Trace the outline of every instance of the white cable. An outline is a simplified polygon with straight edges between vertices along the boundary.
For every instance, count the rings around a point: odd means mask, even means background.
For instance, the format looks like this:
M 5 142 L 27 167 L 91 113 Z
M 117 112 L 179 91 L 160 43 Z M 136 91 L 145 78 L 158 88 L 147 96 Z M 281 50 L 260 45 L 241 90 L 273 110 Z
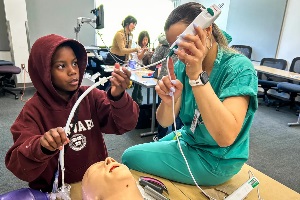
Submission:
M 97 33 L 98 34 L 106 49 L 111 56 L 115 62 L 121 61 L 120 62 L 124 63 L 125 61 L 122 60 L 117 57 L 112 53 L 110 52 L 109 48 L 105 43 L 100 33 L 99 32 L 98 30 Z
M 115 62 L 122 61 L 120 62 L 124 62 L 124 61 L 120 59 L 110 52 L 109 48 L 108 47 L 105 43 L 102 37 L 101 38 L 101 34 L 97 31 L 97 35 L 98 34 L 106 49 L 110 55 L 111 55 Z M 148 67 L 154 66 L 164 61 L 165 59 L 166 61 L 166 57 L 156 62 L 143 67 L 141 67 L 134 69 L 130 70 L 133 71 L 143 69 L 150 68 Z
M 133 69 L 130 70 L 133 71 L 134 71 L 148 68 L 152 66 L 154 66 L 161 63 L 162 62 L 168 58 L 166 57 L 158 61 L 153 63 L 146 66 Z
M 173 116 L 174 130 L 176 137 L 176 139 L 178 143 L 178 145 L 180 152 L 181 153 L 186 164 L 188 170 L 195 184 L 200 190 L 203 194 L 211 200 L 216 200 L 216 199 L 208 195 L 197 183 L 191 170 L 188 162 L 183 152 L 180 142 L 179 137 L 177 133 L 176 123 L 175 114 L 175 101 L 173 91 L 172 93 L 171 91 L 170 96 L 172 96 L 172 110 Z M 168 75 L 171 81 L 170 71 L 169 73 L 168 63 L 169 59 L 167 59 L 167 69 Z
M 99 78 L 99 81 L 94 84 L 87 89 L 78 99 L 74 105 L 71 111 L 66 124 L 65 128 L 65 132 L 68 132 L 71 121 L 78 106 L 84 97 L 93 89 L 100 85 L 104 85 L 104 83 L 108 81 L 111 77 L 110 75 L 109 77 L 107 77 Z M 64 163 L 64 145 L 63 147 L 59 154 L 59 160 L 61 168 L 62 174 L 62 189 L 64 189 L 65 188 L 64 175 L 65 168 Z

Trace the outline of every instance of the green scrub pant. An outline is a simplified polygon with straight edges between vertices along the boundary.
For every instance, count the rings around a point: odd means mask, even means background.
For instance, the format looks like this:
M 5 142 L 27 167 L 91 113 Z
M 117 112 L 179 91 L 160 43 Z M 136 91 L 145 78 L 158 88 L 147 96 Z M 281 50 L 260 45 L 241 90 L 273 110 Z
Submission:
M 131 169 L 142 172 L 150 174 L 164 178 L 174 181 L 192 185 L 196 185 L 195 184 L 188 170 L 187 166 L 181 153 L 180 152 L 177 140 L 174 140 L 175 134 L 172 132 L 163 138 L 156 142 L 145 143 L 130 147 L 131 148 L 126 149 L 122 156 L 122 163 L 126 165 Z M 186 144 L 187 143 L 180 139 L 181 147 L 190 167 L 192 173 L 198 185 L 209 186 L 221 184 L 232 178 L 233 175 L 227 176 L 219 176 L 214 174 L 205 167 L 204 162 L 207 162 L 199 154 L 196 149 Z

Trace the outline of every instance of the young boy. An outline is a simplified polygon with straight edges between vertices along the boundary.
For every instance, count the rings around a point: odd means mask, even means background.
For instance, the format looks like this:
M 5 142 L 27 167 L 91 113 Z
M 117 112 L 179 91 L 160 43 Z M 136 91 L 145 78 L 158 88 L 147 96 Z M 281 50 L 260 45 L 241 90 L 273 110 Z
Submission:
M 111 88 L 106 92 L 95 88 L 81 101 L 67 132 L 63 130 L 71 110 L 78 98 L 88 87 L 80 86 L 87 63 L 87 55 L 84 47 L 78 42 L 55 34 L 51 34 L 38 39 L 32 47 L 28 63 L 29 75 L 37 91 L 34 95 L 25 105 L 11 128 L 14 143 L 7 153 L 5 161 L 7 168 L 13 172 L 18 178 L 28 182 L 30 187 L 45 192 L 51 192 L 55 173 L 58 169 L 59 150 L 65 145 L 65 182 L 69 184 L 80 181 L 88 167 L 97 162 L 105 160 L 108 155 L 102 133 L 111 134 L 122 134 L 135 128 L 138 117 L 138 107 L 125 90 L 129 84 L 131 74 L 126 68 L 116 69 L 112 73 Z

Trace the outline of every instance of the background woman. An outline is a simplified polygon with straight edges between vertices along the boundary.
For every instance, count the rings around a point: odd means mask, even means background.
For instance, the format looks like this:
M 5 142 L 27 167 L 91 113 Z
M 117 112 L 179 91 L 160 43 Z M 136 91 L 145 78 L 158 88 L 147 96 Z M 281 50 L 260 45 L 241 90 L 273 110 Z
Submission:
M 133 59 L 139 64 L 142 65 L 147 65 L 151 64 L 151 58 L 153 54 L 153 53 L 148 51 L 149 49 L 148 47 L 150 43 L 150 37 L 147 31 L 141 31 L 138 37 L 138 44 L 140 48 L 141 49 L 137 52 L 131 54 Z M 138 84 L 134 84 L 134 88 L 132 94 L 132 96 L 133 100 L 137 102 L 137 104 L 141 105 L 143 101 L 142 88 L 142 86 Z
M 118 62 L 123 65 L 126 60 L 127 62 L 130 53 L 136 52 L 140 49 L 138 48 L 130 48 L 132 44 L 132 40 L 133 36 L 132 32 L 135 28 L 137 21 L 134 17 L 129 15 L 123 20 L 122 25 L 123 28 L 121 30 L 117 31 L 114 37 L 112 45 L 110 49 L 110 55 L 109 53 L 105 62 L 108 64 L 115 64 L 113 63 Z

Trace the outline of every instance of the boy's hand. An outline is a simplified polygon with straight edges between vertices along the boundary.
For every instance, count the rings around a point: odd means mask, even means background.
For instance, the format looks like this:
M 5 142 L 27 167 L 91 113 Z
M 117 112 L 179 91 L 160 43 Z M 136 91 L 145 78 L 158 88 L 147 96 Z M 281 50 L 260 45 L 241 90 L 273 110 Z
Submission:
M 56 128 L 50 129 L 48 132 L 44 133 L 45 134 L 41 137 L 40 142 L 41 146 L 51 151 L 53 151 L 58 150 L 56 149 L 62 150 L 63 146 L 64 145 L 68 143 L 69 143 L 69 139 L 68 139 L 64 130 L 62 127 L 58 127 Z
M 130 80 L 131 72 L 124 67 L 122 67 L 122 71 L 121 71 L 119 62 L 118 64 L 116 62 L 114 71 L 112 73 L 112 78 L 110 79 L 111 83 L 111 94 L 114 98 L 118 98 L 127 88 L 130 84 Z

